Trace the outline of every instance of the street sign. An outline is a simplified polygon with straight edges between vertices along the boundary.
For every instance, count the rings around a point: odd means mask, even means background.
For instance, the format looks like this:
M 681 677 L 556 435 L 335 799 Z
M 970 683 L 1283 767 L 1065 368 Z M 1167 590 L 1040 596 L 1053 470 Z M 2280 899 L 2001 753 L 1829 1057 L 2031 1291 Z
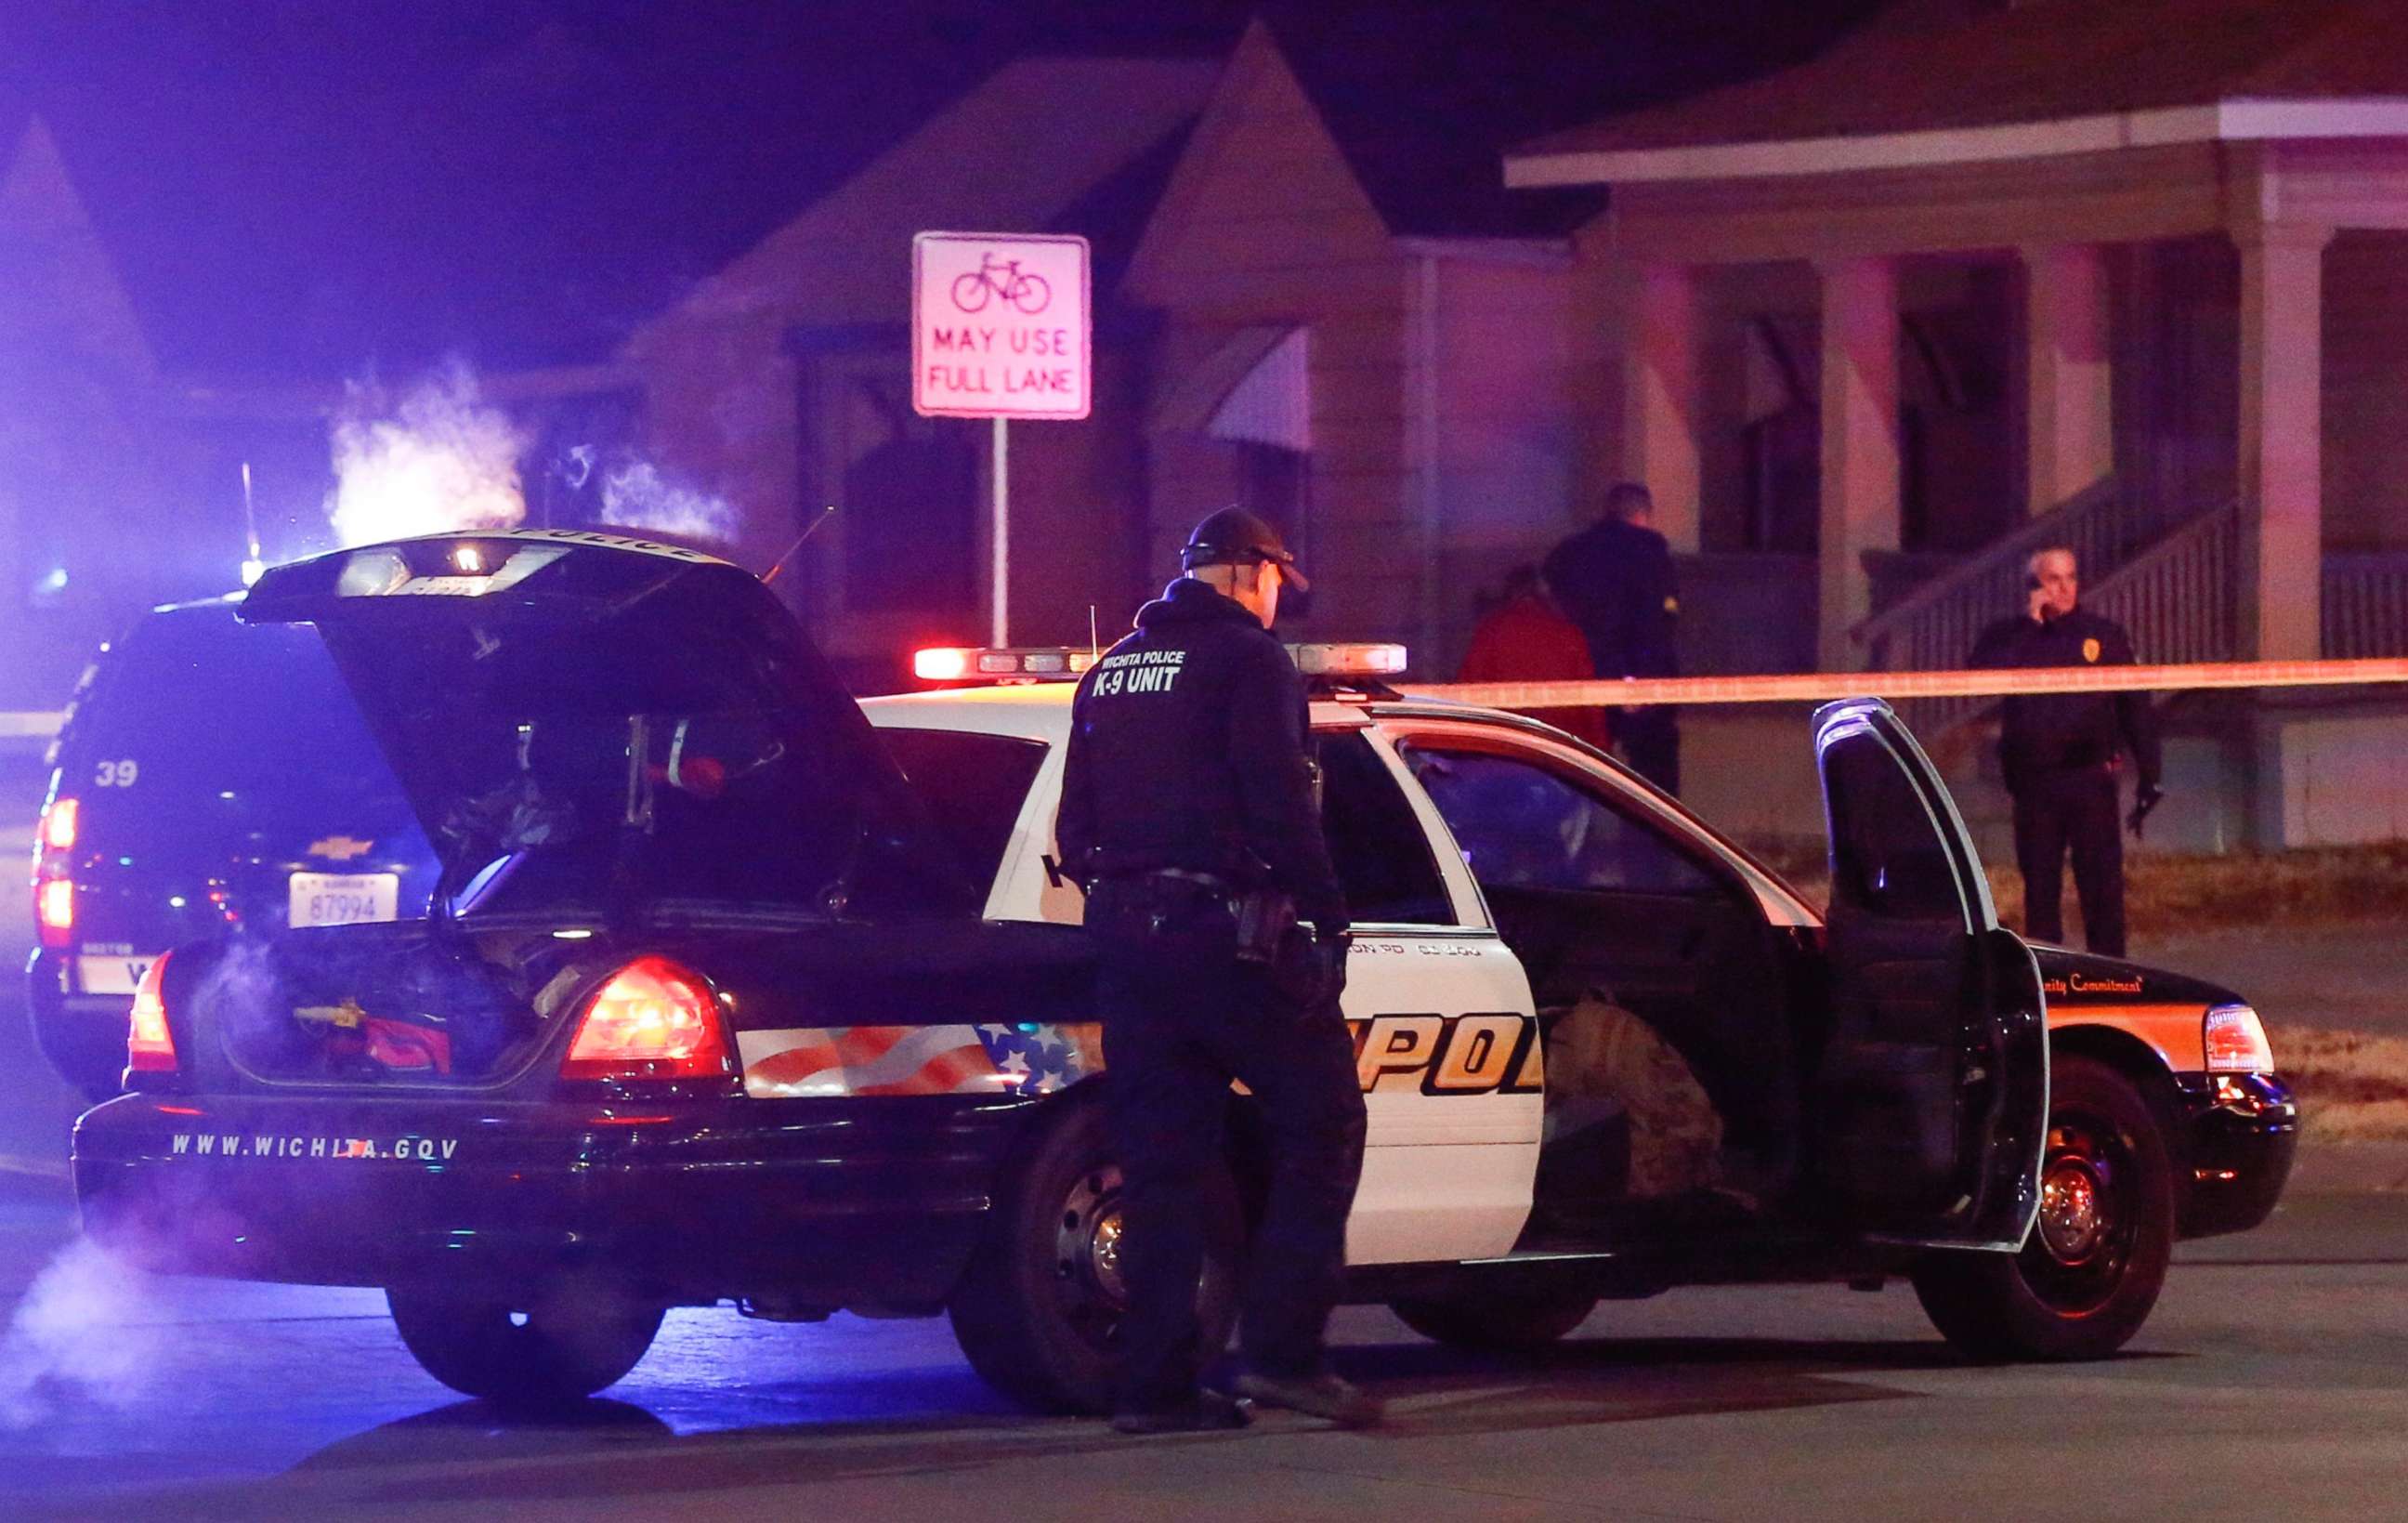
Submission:
M 913 406 L 922 416 L 1075 420 L 1089 416 L 1092 390 L 1092 335 L 1088 243 L 1080 237 L 922 232 L 913 239 Z

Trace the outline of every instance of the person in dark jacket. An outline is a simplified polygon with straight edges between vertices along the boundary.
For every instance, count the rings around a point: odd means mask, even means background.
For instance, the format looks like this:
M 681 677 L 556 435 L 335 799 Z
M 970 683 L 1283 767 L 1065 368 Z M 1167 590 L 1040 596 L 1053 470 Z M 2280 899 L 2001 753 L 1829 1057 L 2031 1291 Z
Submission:
M 2127 948 L 2118 779 L 2122 755 L 2128 752 L 2139 775 L 2132 829 L 2160 799 L 2161 757 L 2146 694 L 2126 693 L 2018 695 L 2003 699 L 2000 752 L 2004 779 L 2012 799 L 2017 861 L 2025 890 L 2027 933 L 2036 941 L 2061 942 L 2063 870 L 2070 851 L 2087 946 L 2095 952 L 2120 957 Z M 2065 668 L 2135 663 L 2130 639 L 2120 625 L 2079 608 L 2079 568 L 2071 549 L 2041 550 L 2028 561 L 2028 605 L 2023 614 L 1992 624 L 1978 639 L 1969 663 L 1974 668 Z
M 1366 1123 L 1350 1036 L 1338 1009 L 1351 922 L 1320 823 L 1303 680 L 1271 629 L 1283 584 L 1307 585 L 1273 527 L 1253 514 L 1228 508 L 1203 520 L 1182 553 L 1184 571 L 1084 677 L 1075 697 L 1056 837 L 1065 865 L 1087 890 L 1086 922 L 1096 937 L 1108 1123 L 1124 1174 L 1122 1269 L 1129 1304 L 1120 1336 L 1124 1370 L 1113 1426 L 1130 1433 L 1240 1426 L 1244 1409 L 1198 1382 L 1217 1350 L 1199 1348 L 1196 1296 L 1225 1161 L 1223 1139 L 1233 1078 L 1254 1096 L 1273 1149 L 1268 1197 L 1252 1242 L 1241 1300 L 1241 1369 L 1233 1394 L 1358 1426 L 1379 1420 L 1379 1403 L 1328 1371 L 1321 1340 L 1344 1283 L 1344 1226 L 1359 1179 Z
M 1668 541 L 1652 527 L 1653 497 L 1643 484 L 1627 481 L 1610 488 L 1600 521 L 1556 545 L 1542 565 L 1545 581 L 1587 640 L 1594 672 L 1601 678 L 1677 676 L 1677 586 Z M 1611 726 L 1632 769 L 1668 793 L 1679 792 L 1679 742 L 1676 711 L 1669 705 L 1613 709 Z

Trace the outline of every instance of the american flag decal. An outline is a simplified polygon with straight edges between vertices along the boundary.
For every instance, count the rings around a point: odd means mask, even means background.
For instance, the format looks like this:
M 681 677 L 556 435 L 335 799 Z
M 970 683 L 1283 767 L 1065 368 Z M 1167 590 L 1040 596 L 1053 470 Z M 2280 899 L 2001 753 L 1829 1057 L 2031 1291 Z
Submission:
M 1096 1069 L 1092 1028 L 1025 1022 L 1017 1025 L 887 1026 L 746 1031 L 737 1034 L 748 1095 L 759 1098 L 958 1094 L 1048 1093 L 1066 1086 Z

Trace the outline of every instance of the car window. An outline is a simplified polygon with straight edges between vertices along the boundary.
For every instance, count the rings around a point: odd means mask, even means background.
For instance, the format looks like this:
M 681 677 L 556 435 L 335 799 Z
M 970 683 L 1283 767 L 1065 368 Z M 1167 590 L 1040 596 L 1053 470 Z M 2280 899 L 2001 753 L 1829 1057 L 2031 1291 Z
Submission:
M 1870 728 L 1841 735 L 1824 746 L 1821 760 L 1831 827 L 1832 906 L 1895 919 L 1959 919 L 1968 913 L 1954 866 L 1930 809 L 1886 742 Z
M 1392 772 L 1360 732 L 1316 735 L 1315 745 L 1322 774 L 1324 828 L 1352 918 L 1357 922 L 1450 925 L 1457 921 L 1422 826 Z
M 1409 765 L 1443 816 L 1476 879 L 1485 886 L 1571 891 L 1631 891 L 1686 896 L 1716 894 L 1724 888 L 1719 880 L 1652 826 L 1635 819 L 1554 769 L 1537 762 L 1486 751 L 1415 744 L 1404 749 Z
M 78 787 L 117 786 L 128 795 L 247 786 L 279 790 L 344 788 L 365 773 L 383 774 L 380 754 L 338 673 L 313 631 L 303 627 L 243 626 L 230 607 L 208 606 L 160 611 L 145 617 L 104 656 L 68 726 L 62 748 L 88 774 L 107 761 L 118 770 L 134 762 L 133 786 L 79 775 L 68 781 Z
M 1028 792 L 1048 753 L 1044 742 L 1017 737 L 934 729 L 883 727 L 879 736 L 927 807 L 939 834 L 949 842 L 974 884 L 992 885 Z

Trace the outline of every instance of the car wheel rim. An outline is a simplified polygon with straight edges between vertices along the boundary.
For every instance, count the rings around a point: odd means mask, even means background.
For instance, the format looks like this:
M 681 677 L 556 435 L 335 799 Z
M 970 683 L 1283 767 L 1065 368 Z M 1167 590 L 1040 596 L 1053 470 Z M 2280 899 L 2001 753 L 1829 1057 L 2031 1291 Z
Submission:
M 1054 1243 L 1055 1277 L 1063 1315 L 1083 1339 L 1101 1349 L 1116 1343 L 1126 1302 L 1122 1257 L 1123 1237 L 1122 1178 L 1119 1169 L 1111 1166 L 1082 1173 L 1068 1192 L 1059 1214 Z
M 2061 1315 L 2086 1315 L 2106 1304 L 2120 1286 L 2131 1259 L 2140 1224 L 2132 1189 L 2136 1171 L 2131 1145 L 2112 1126 L 2095 1117 L 2062 1114 L 2052 1118 L 2042 1181 L 2042 1199 L 2037 1228 L 2020 1258 L 2024 1278 L 2036 1297 Z

